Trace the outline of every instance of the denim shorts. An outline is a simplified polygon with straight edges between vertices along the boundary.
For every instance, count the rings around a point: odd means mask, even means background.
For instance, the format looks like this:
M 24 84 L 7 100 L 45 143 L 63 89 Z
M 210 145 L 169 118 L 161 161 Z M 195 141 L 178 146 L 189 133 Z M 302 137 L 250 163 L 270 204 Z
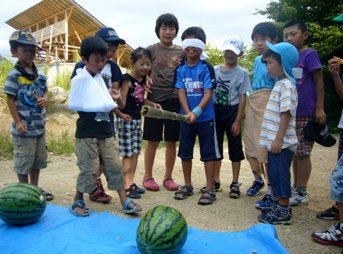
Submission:
M 330 180 L 330 198 L 336 202 L 343 203 L 343 180 L 342 182 L 343 176 L 343 156 L 341 156 L 336 165 L 331 175 Z

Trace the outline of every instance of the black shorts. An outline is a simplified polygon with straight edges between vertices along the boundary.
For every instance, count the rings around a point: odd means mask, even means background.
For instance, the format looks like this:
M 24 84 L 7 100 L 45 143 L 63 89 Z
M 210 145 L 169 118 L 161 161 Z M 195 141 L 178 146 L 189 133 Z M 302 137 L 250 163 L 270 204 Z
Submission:
M 144 140 L 153 141 L 163 141 L 161 140 L 175 142 L 179 141 L 180 132 L 179 121 L 175 120 L 158 119 L 156 118 L 144 117 L 143 138 Z M 181 109 L 180 103 L 178 99 L 170 99 L 158 103 L 162 106 L 162 109 L 173 112 L 180 113 L 180 107 Z

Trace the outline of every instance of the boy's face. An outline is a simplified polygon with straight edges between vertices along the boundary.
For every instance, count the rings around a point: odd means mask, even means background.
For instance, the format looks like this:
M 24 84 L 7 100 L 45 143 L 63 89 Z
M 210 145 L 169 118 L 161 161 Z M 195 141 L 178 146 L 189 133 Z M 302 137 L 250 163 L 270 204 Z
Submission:
M 224 53 L 224 58 L 226 63 L 232 65 L 232 64 L 236 64 L 238 59 L 242 54 L 244 52 L 242 52 L 238 55 L 237 55 L 231 50 L 225 50 Z
M 185 47 L 184 51 L 187 58 L 187 60 L 199 60 L 200 58 L 200 54 L 202 53 L 202 49 L 195 47 L 191 46 L 186 48 Z M 197 38 L 194 35 L 192 36 L 187 36 L 185 39 Z
M 13 56 L 18 58 L 20 62 L 23 66 L 24 68 L 27 67 L 31 68 L 33 62 L 36 56 L 36 47 L 32 45 L 30 45 L 20 44 L 16 50 L 11 50 L 11 52 Z
M 268 73 L 271 78 L 275 78 L 280 76 L 283 72 L 283 68 L 275 58 L 271 56 L 269 56 L 265 58 L 265 59 L 267 63 L 267 67 Z
M 88 72 L 92 75 L 95 75 L 101 73 L 102 69 L 103 69 L 106 62 L 106 57 L 105 55 L 101 55 L 97 53 L 92 53 L 89 57 L 89 58 L 87 61 L 86 59 L 82 57 L 83 62 L 86 64 L 86 68 Z
M 113 58 L 114 55 L 118 47 L 118 44 L 117 43 L 109 42 L 105 41 L 105 42 L 107 46 L 106 61 L 111 60 L 109 59 Z
M 308 37 L 308 31 L 305 31 L 304 33 L 299 29 L 298 25 L 293 25 L 295 26 L 291 26 L 284 29 L 283 32 L 284 41 L 287 42 L 288 42 L 295 46 L 298 50 L 303 48 L 304 42 Z
M 159 30 L 159 35 L 160 41 L 163 46 L 169 46 L 173 44 L 173 41 L 176 36 L 176 30 L 174 26 L 167 26 L 163 24 L 162 24 Z
M 258 52 L 259 54 L 264 55 L 268 50 L 268 46 L 267 48 L 266 41 L 267 41 L 273 44 L 275 44 L 276 43 L 278 39 L 277 37 L 273 39 L 270 37 L 269 36 L 255 35 L 253 39 L 253 43 L 255 48 Z

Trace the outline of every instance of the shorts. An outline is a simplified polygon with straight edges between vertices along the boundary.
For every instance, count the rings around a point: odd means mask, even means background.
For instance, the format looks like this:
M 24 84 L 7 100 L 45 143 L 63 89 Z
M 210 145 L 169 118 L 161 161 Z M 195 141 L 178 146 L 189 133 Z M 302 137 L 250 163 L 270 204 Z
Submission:
M 343 203 L 343 187 L 342 183 L 343 175 L 343 157 L 340 157 L 330 177 L 330 198 L 336 202 Z
M 201 162 L 207 162 L 212 161 L 220 159 L 220 156 L 216 132 L 215 121 L 214 119 L 209 121 L 198 123 L 189 124 L 186 122 L 180 121 L 180 139 L 178 155 L 182 160 L 189 160 L 193 159 L 193 153 L 196 137 L 198 136 L 200 148 Z
M 220 155 L 222 160 L 224 158 L 223 154 L 223 150 L 224 134 L 226 134 L 228 141 L 228 149 L 229 159 L 233 162 L 237 162 L 241 161 L 245 159 L 243 151 L 241 133 L 237 136 L 233 136 L 231 130 L 232 126 L 236 119 L 238 110 L 238 105 L 231 106 L 227 106 L 223 107 L 224 106 L 215 105 L 216 121 L 216 130 L 219 149 Z
M 180 132 L 179 121 L 173 120 L 161 119 L 146 117 L 144 118 L 143 137 L 144 140 L 152 141 L 156 141 L 158 142 L 163 140 L 166 141 L 176 142 L 179 141 Z M 158 103 L 162 106 L 162 109 L 173 112 L 180 113 L 180 107 L 181 109 L 180 103 L 178 99 L 171 99 L 163 101 Z
M 343 129 L 340 129 L 340 136 L 338 150 L 338 161 L 340 157 L 341 157 L 343 153 Z
M 47 156 L 48 158 L 46 143 L 45 134 L 42 135 L 37 137 L 28 137 L 12 136 L 13 143 L 14 147 L 13 154 L 14 152 L 14 172 L 23 175 L 29 175 L 32 169 L 41 169 L 47 167 Z
M 135 154 L 140 154 L 142 142 L 141 141 L 142 136 L 141 123 L 141 119 L 133 119 L 130 121 L 126 123 L 123 119 L 118 117 L 116 120 L 116 126 L 118 134 L 119 142 L 119 146 L 120 156 L 123 157 L 131 157 Z
M 124 189 L 124 182 L 121 162 L 119 158 L 118 148 L 113 137 L 104 139 L 96 138 L 85 138 L 81 139 L 77 138 L 76 141 L 75 153 L 77 157 L 77 165 L 80 171 L 77 178 L 77 190 L 83 193 L 92 193 L 98 174 L 99 168 L 101 168 L 106 178 L 108 185 L 108 189 L 113 190 L 119 190 Z
M 280 154 L 275 154 L 269 151 L 268 152 L 268 173 L 269 179 L 274 195 L 279 198 L 291 198 L 291 176 L 290 169 L 294 154 L 291 150 L 286 148 L 287 149 L 282 149 Z
M 296 156 L 310 156 L 313 148 L 314 143 L 313 141 L 309 141 L 304 138 L 304 135 L 303 130 L 309 121 L 313 119 L 313 117 L 307 116 L 296 116 L 296 132 L 299 144 L 298 142 L 298 144 Z

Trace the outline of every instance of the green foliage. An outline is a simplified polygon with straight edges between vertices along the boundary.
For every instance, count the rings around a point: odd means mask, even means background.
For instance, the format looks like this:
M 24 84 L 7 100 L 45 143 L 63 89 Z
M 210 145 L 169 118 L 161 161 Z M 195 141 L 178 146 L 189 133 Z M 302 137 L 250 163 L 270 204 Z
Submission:
M 71 70 L 66 70 L 57 74 L 52 83 L 52 86 L 58 86 L 62 88 L 68 92 L 70 91 L 71 87 L 71 79 L 70 79 L 72 72 Z
M 81 57 L 80 57 L 78 49 L 75 49 L 74 53 L 73 54 L 74 63 L 75 61 L 76 63 L 80 61 L 81 61 Z
M 65 130 L 61 132 L 63 133 L 58 134 L 54 134 L 52 131 L 48 131 L 47 134 L 47 143 L 48 151 L 53 153 L 55 155 L 62 155 L 62 154 L 70 156 L 74 151 L 75 147 L 75 139 L 73 135 L 67 130 Z
M 1 146 L 0 153 L 0 160 L 3 159 L 8 159 L 13 158 L 13 151 L 14 147 L 12 141 L 12 137 L 10 133 L 9 128 L 0 128 L 0 148 Z
M 213 66 L 218 65 L 223 63 L 224 61 L 223 51 L 222 51 L 217 48 L 212 46 L 211 42 L 208 42 L 205 48 L 205 52 L 207 53 L 208 57 L 206 60 L 207 61 L 213 65 Z
M 2 58 L 2 61 L 0 65 L 0 86 L 3 86 L 5 84 L 7 77 L 8 73 L 14 66 L 8 59 L 4 58 Z

